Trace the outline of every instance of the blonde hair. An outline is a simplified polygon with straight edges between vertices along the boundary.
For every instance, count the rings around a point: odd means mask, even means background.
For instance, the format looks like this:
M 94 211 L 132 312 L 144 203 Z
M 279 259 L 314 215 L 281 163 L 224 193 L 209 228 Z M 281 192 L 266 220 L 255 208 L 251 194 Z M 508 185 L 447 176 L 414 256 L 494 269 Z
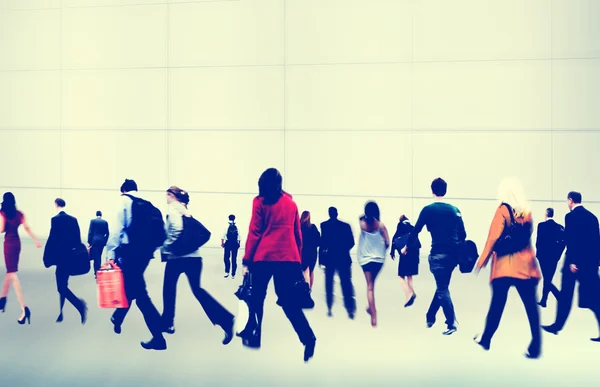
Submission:
M 525 191 L 521 182 L 517 177 L 506 177 L 500 184 L 498 188 L 498 200 L 502 203 L 509 204 L 513 209 L 517 217 L 522 217 L 531 212 L 531 205 L 525 194 Z

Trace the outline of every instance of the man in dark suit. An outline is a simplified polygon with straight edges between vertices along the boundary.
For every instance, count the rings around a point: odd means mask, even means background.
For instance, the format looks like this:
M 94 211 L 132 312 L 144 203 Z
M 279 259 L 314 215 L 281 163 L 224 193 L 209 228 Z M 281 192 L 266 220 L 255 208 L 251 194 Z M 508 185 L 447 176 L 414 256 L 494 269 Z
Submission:
M 536 245 L 536 255 L 540 264 L 543 277 L 543 290 L 541 299 L 539 305 L 544 308 L 547 306 L 547 300 L 550 292 L 554 295 L 557 300 L 559 299 L 559 292 L 556 286 L 552 282 L 557 266 L 565 247 L 564 236 L 564 227 L 554 221 L 554 208 L 547 208 L 544 222 L 539 223 L 537 230 Z
M 102 219 L 102 211 L 96 211 L 96 218 L 91 220 L 88 233 L 88 247 L 90 250 L 90 257 L 94 262 L 94 275 L 96 276 L 98 270 L 99 270 L 101 263 L 102 252 L 107 243 L 109 235 L 109 229 L 108 222 Z
M 69 257 L 74 247 L 81 243 L 80 229 L 77 219 L 67 214 L 64 210 L 66 204 L 63 199 L 57 198 L 55 202 L 57 213 L 51 220 L 51 227 L 48 240 L 45 248 L 43 261 L 46 267 L 56 266 L 56 272 L 55 272 L 57 288 L 60 298 L 60 312 L 56 322 L 59 323 L 63 321 L 63 309 L 66 298 L 79 312 L 82 324 L 85 324 L 87 317 L 87 306 L 84 300 L 79 298 L 69 289 L 68 284 L 70 273 L 70 266 Z
M 597 217 L 581 205 L 582 197 L 579 192 L 569 192 L 568 197 L 568 205 L 571 212 L 565 216 L 565 237 L 567 248 L 565 261 L 562 271 L 562 279 L 561 292 L 557 310 L 556 320 L 553 325 L 541 327 L 546 331 L 557 335 L 563 328 L 569 315 L 573 302 L 575 282 L 579 281 L 579 307 L 592 310 L 596 316 L 600 329 L 600 278 L 598 273 L 600 240 L 600 229 Z M 600 342 L 600 337 L 591 339 L 596 342 Z
M 350 255 L 350 250 L 354 247 L 355 243 L 352 230 L 349 224 L 338 220 L 338 213 L 336 207 L 329 207 L 329 213 L 330 219 L 321 224 L 321 239 L 319 257 L 319 261 L 320 265 L 325 266 L 325 276 L 326 298 L 328 309 L 328 316 L 332 316 L 334 277 L 336 273 L 339 275 L 345 307 L 350 318 L 353 319 L 356 311 L 356 304 L 354 296 L 354 290 L 351 277 L 351 267 L 352 261 Z

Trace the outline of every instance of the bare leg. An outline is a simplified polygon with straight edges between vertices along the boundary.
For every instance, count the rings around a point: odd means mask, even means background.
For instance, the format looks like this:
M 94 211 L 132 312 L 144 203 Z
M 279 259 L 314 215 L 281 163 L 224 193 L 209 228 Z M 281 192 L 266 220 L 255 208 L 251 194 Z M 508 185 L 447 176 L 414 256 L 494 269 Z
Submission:
M 401 284 L 402 287 L 405 294 L 406 300 L 407 303 L 412 296 L 412 291 L 407 281 L 404 277 L 399 277 Z
M 369 308 L 368 306 L 368 311 L 371 316 L 371 325 L 376 328 L 377 322 L 376 311 L 374 295 L 374 284 L 373 277 L 371 272 L 365 272 L 365 277 L 367 284 L 367 297 Z
M 413 276 L 407 276 L 407 282 L 408 286 L 414 296 L 415 292 L 413 285 Z
M 310 280 L 309 285 L 310 283 L 310 288 L 312 289 L 314 281 L 314 271 L 313 271 L 311 272 L 310 273 Z
M 12 277 L 12 282 L 13 288 L 15 291 L 17 298 L 18 301 L 21 307 L 21 314 L 19 319 L 22 319 L 25 315 L 25 306 L 24 298 L 21 285 L 17 273 L 11 273 Z
M 310 285 L 311 281 L 310 283 L 310 275 L 309 270 L 311 269 L 307 268 L 306 268 L 303 273 L 305 281 Z
M 12 274 L 8 273 L 6 274 L 5 274 L 3 283 L 1 297 L 4 298 L 8 295 L 9 289 L 12 281 L 11 280 L 11 275 Z

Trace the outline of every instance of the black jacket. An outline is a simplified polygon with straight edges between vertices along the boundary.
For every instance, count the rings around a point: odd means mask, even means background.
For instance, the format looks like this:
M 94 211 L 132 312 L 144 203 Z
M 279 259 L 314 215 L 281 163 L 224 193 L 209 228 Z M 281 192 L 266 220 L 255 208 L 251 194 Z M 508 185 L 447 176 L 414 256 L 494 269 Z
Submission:
M 88 239 L 87 241 L 89 245 L 98 246 L 105 246 L 108 240 L 109 234 L 109 230 L 108 223 L 106 220 L 99 218 L 91 219 L 88 234 Z
M 578 206 L 565 216 L 565 238 L 567 247 L 565 263 L 562 271 L 569 270 L 569 264 L 575 264 L 578 268 L 581 276 L 587 273 L 593 273 L 597 274 L 600 261 L 600 229 L 598 220 L 596 216 L 582 206 Z
M 557 223 L 552 218 L 546 221 L 538 224 L 536 242 L 536 255 L 540 261 L 549 260 L 554 261 L 558 261 L 561 257 L 565 247 L 565 230 L 563 226 Z
M 80 227 L 76 218 L 67 214 L 63 210 L 51 219 L 51 227 L 49 237 L 45 246 L 43 260 L 45 266 L 48 267 L 65 263 L 65 259 L 74 247 L 81 243 Z
M 350 254 L 350 250 L 354 247 L 355 242 L 351 227 L 348 223 L 343 222 L 337 219 L 329 219 L 321 224 L 321 237 L 319 263 L 322 265 L 352 264 L 352 260 Z

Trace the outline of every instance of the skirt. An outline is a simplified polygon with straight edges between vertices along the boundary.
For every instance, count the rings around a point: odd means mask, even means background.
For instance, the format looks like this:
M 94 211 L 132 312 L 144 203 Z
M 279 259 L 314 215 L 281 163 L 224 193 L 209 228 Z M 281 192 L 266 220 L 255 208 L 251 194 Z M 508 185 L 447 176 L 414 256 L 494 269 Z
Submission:
M 416 254 L 400 255 L 399 259 L 398 268 L 398 276 L 401 277 L 411 276 L 418 275 L 419 261 L 419 257 L 418 253 Z
M 7 273 L 13 273 L 18 271 L 18 267 L 20 254 L 21 250 L 21 242 L 19 238 L 5 238 L 4 245 L 4 252 L 5 262 Z

